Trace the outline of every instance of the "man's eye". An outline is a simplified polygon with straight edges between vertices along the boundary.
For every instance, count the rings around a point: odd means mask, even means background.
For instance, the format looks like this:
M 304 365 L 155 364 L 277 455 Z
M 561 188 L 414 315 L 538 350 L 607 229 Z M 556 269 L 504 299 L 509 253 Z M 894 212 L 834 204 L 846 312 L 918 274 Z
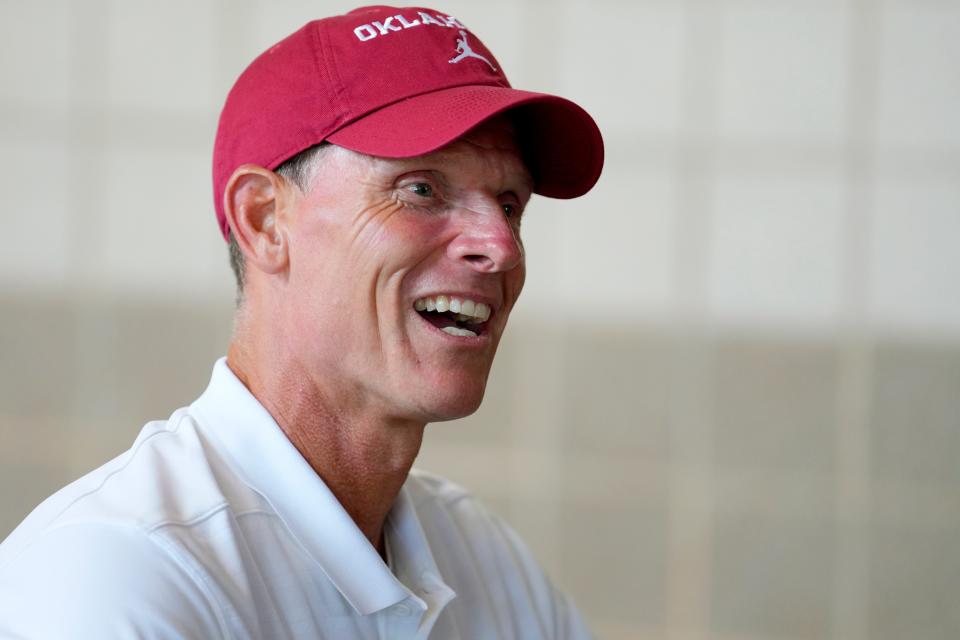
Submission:
M 434 194 L 432 186 L 427 183 L 413 183 L 407 187 L 408 191 L 420 197 L 432 197 Z
M 521 209 L 518 205 L 507 203 L 501 205 L 504 212 L 507 218 L 514 218 L 519 216 L 521 212 Z

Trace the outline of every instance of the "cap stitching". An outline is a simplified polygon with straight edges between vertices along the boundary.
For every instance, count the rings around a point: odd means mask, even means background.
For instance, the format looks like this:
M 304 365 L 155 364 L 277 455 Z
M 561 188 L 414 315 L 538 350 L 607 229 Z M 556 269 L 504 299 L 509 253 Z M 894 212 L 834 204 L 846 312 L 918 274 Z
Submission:
M 326 27 L 324 24 L 323 27 L 317 29 L 316 37 L 319 46 L 313 52 L 314 62 L 319 68 L 322 62 L 317 57 L 317 51 L 321 49 L 325 60 L 329 60 L 331 64 L 323 65 L 324 70 L 334 88 L 332 95 L 337 104 L 337 113 L 342 114 L 347 111 L 344 104 L 344 94 L 345 96 L 344 84 L 339 73 L 339 62 L 336 57 L 335 52 L 328 39 L 325 31 L 321 33 Z M 342 115 L 338 115 L 338 120 L 342 119 Z M 336 129 L 343 125 L 338 123 Z
M 317 20 L 315 29 L 308 28 L 307 37 L 313 40 L 315 46 L 309 47 L 316 73 L 332 86 L 331 99 L 336 102 L 336 111 L 342 114 L 345 110 L 343 105 L 342 88 L 343 84 L 338 72 L 338 67 L 335 60 L 325 32 L 326 25 Z M 343 125 L 338 123 L 332 131 L 326 132 L 316 129 L 311 121 L 310 126 L 312 142 L 306 144 L 300 143 L 289 149 L 285 149 L 276 153 L 265 163 L 267 168 L 273 169 L 277 165 L 310 147 L 322 141 Z M 332 64 L 324 64 L 324 60 L 331 60 Z

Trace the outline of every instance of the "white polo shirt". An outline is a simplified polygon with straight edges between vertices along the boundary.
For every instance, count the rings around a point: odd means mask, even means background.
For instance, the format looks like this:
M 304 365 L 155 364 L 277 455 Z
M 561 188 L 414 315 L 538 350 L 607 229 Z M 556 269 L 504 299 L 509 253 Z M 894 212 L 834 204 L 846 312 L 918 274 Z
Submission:
M 147 423 L 130 450 L 46 499 L 0 546 L 0 636 L 30 639 L 74 638 L 239 639 L 345 638 L 542 639 L 589 637 L 576 610 L 549 582 L 516 534 L 461 488 L 425 472 L 411 472 L 384 524 L 389 567 L 265 410 L 221 359 L 216 363 L 210 385 L 197 401 L 163 421 Z

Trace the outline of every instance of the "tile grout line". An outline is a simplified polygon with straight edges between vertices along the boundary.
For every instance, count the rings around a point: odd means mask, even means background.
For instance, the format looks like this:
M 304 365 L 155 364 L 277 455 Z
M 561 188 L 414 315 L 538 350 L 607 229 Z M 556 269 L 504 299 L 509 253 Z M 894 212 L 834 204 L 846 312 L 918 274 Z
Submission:
M 846 114 L 847 121 L 845 179 L 844 259 L 842 281 L 843 294 L 839 320 L 840 370 L 837 393 L 837 489 L 835 501 L 834 591 L 833 638 L 847 640 L 866 640 L 869 633 L 869 564 L 870 474 L 869 409 L 873 374 L 873 349 L 869 326 L 870 258 L 873 204 L 871 190 L 875 182 L 875 133 L 879 39 L 879 8 L 870 0 L 851 0 L 848 33 L 848 80 Z
M 70 174 L 67 188 L 72 204 L 68 263 L 75 279 L 68 285 L 67 296 L 75 300 L 74 361 L 77 367 L 72 376 L 73 384 L 71 401 L 73 417 L 87 415 L 90 406 L 108 401 L 103 389 L 113 386 L 111 339 L 113 325 L 102 321 L 104 315 L 100 297 L 93 293 L 98 263 L 103 254 L 103 236 L 106 224 L 103 212 L 108 187 L 103 151 L 109 143 L 109 129 L 102 107 L 107 90 L 109 5 L 105 0 L 95 0 L 95 6 L 71 6 L 71 21 L 74 27 L 71 45 L 73 53 L 65 132 L 69 146 L 68 159 Z M 79 444 L 71 447 L 63 462 L 74 473 L 84 472 L 74 454 L 85 439 L 83 424 L 75 421 L 71 429 L 71 437 Z M 94 367 L 103 377 L 89 375 L 92 362 Z
M 669 638 L 692 640 L 710 636 L 714 494 L 712 489 L 713 459 L 713 383 L 711 378 L 713 350 L 709 320 L 708 275 L 710 238 L 711 200 L 715 169 L 716 85 L 720 63 L 722 8 L 689 0 L 684 8 L 683 121 L 680 130 L 691 134 L 676 140 L 675 164 L 677 196 L 673 275 L 675 325 L 672 331 L 672 358 L 670 412 L 671 425 L 667 569 L 665 589 L 665 631 Z M 704 143 L 689 144 L 695 136 Z

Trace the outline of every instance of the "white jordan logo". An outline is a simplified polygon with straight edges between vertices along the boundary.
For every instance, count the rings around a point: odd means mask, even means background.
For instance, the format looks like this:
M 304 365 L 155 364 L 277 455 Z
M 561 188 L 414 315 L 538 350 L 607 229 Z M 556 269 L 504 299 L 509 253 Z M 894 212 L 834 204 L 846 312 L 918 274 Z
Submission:
M 489 60 L 473 51 L 467 41 L 467 34 L 464 30 L 460 30 L 459 33 L 461 37 L 457 39 L 457 49 L 458 55 L 447 62 L 452 63 L 458 63 L 466 58 L 475 58 L 481 60 L 489 65 L 494 72 L 496 69 Z

